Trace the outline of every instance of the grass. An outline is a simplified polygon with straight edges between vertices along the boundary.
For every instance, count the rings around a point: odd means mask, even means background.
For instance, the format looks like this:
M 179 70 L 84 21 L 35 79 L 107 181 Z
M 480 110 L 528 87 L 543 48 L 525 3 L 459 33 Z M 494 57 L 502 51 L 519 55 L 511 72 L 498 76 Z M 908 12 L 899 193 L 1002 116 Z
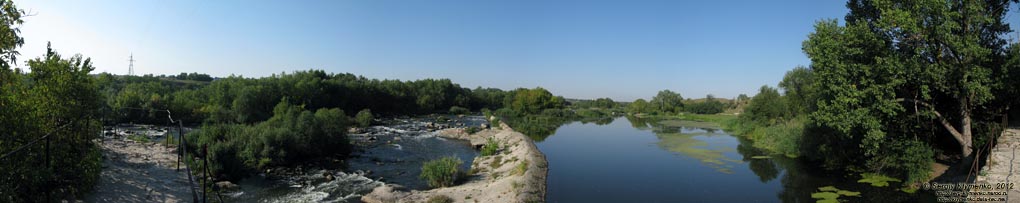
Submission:
M 524 175 L 527 170 L 528 166 L 528 161 L 522 161 L 521 163 L 516 166 L 514 173 L 516 175 Z
M 514 191 L 519 191 L 522 187 L 523 189 L 524 184 L 517 181 L 515 181 L 511 183 L 512 185 L 512 189 L 513 187 Z
M 502 156 L 495 156 L 493 161 L 492 162 L 491 161 L 489 166 L 494 170 L 502 166 Z
M 731 114 L 702 114 L 686 113 L 687 112 L 676 115 L 643 115 L 637 116 L 644 119 L 668 121 L 671 122 L 687 122 L 684 124 L 693 124 L 703 127 L 707 127 L 718 128 L 725 126 L 734 121 L 739 117 Z
M 469 127 L 465 128 L 465 133 L 470 134 L 474 134 L 482 130 L 481 129 L 481 128 L 474 126 Z
M 151 141 L 149 137 L 144 135 L 136 134 L 132 134 L 127 137 L 127 138 L 134 141 L 144 143 L 150 142 Z
M 454 201 L 453 199 L 447 196 L 443 195 L 438 195 L 430 197 L 427 201 L 427 203 L 453 203 Z
M 498 151 L 500 147 L 498 142 L 496 141 L 491 137 L 490 137 L 488 138 L 487 139 L 487 143 L 482 147 L 481 152 L 481 156 L 489 156 L 497 154 Z
M 699 114 L 687 113 L 683 113 L 675 117 L 678 119 L 682 120 L 697 121 L 715 123 L 721 126 L 726 124 L 728 122 L 737 118 L 737 115 L 723 114 Z
M 742 119 L 725 121 L 724 129 L 730 133 L 748 138 L 752 141 L 752 145 L 756 148 L 764 149 L 770 153 L 784 155 L 791 158 L 800 156 L 800 148 L 804 135 L 805 123 L 807 118 L 800 117 L 768 125 Z
M 464 162 L 456 157 L 450 157 L 446 157 L 424 163 L 422 167 L 422 171 L 419 177 L 427 182 L 430 187 L 447 187 L 453 185 L 461 175 L 458 167 Z

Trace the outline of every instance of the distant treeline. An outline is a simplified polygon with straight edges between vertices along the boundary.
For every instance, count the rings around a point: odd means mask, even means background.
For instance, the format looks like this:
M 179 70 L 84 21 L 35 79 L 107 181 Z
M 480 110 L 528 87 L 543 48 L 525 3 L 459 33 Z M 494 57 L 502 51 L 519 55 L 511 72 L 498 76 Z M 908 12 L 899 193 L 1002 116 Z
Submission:
M 393 115 L 444 112 L 455 106 L 476 110 L 483 108 L 499 108 L 503 106 L 505 94 L 503 90 L 478 88 L 474 90 L 462 87 L 446 79 L 430 79 L 410 81 L 368 79 L 351 74 L 333 74 L 318 70 L 309 70 L 258 78 L 248 78 L 233 76 L 219 79 L 207 84 L 173 80 L 166 80 L 153 76 L 118 76 L 102 73 L 97 77 L 109 108 L 105 111 L 110 123 L 125 122 L 136 122 L 160 124 L 166 122 L 165 109 L 169 109 L 176 117 L 192 123 L 210 122 L 215 123 L 255 123 L 270 118 L 274 106 L 285 99 L 294 104 L 300 104 L 311 110 L 322 108 L 338 108 L 352 114 L 363 109 L 371 109 L 376 114 Z

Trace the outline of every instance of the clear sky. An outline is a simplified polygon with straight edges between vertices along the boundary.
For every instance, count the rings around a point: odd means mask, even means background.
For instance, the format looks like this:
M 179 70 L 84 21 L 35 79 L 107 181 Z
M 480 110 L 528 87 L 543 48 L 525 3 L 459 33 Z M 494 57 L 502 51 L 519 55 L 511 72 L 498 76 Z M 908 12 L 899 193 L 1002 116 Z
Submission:
M 67 55 L 79 53 L 92 58 L 99 72 L 127 74 L 129 54 L 134 53 L 136 74 L 176 74 L 182 72 L 199 72 L 221 77 L 233 74 L 256 77 L 297 70 L 323 69 L 329 72 L 348 72 L 372 78 L 409 80 L 428 78 L 448 78 L 470 89 L 479 86 L 507 89 L 540 86 L 569 98 L 609 97 L 618 100 L 648 99 L 661 89 L 672 89 L 687 97 L 701 98 L 708 94 L 730 98 L 742 93 L 753 95 L 761 85 L 775 85 L 787 70 L 810 63 L 801 50 L 801 43 L 812 30 L 815 20 L 831 18 L 842 19 L 847 12 L 845 1 L 813 0 L 781 1 L 602 1 L 474 0 L 450 1 L 380 0 L 301 1 L 147 1 L 81 1 L 34 0 L 14 2 L 35 16 L 27 17 L 21 31 L 26 39 L 20 60 L 43 55 L 48 40 L 58 52 Z M 1017 22 L 1020 15 L 1013 11 L 1009 22 Z

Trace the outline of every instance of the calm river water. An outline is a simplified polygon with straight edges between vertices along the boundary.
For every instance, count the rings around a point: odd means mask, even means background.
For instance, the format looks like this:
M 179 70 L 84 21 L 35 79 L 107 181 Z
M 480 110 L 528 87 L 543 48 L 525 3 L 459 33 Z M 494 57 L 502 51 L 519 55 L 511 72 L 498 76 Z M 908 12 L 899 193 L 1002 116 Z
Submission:
M 856 182 L 859 176 L 852 174 L 836 174 L 812 167 L 805 162 L 780 156 L 769 156 L 750 146 L 750 142 L 729 134 L 708 123 L 684 121 L 654 121 L 621 117 L 611 122 L 602 124 L 574 122 L 558 128 L 554 134 L 537 143 L 538 147 L 548 157 L 549 167 L 547 202 L 730 202 L 816 202 L 810 195 L 817 192 L 819 187 L 832 186 L 845 190 L 862 192 L 860 197 L 840 197 L 841 201 L 860 202 L 904 202 L 929 201 L 916 195 L 898 191 L 896 185 L 880 188 Z

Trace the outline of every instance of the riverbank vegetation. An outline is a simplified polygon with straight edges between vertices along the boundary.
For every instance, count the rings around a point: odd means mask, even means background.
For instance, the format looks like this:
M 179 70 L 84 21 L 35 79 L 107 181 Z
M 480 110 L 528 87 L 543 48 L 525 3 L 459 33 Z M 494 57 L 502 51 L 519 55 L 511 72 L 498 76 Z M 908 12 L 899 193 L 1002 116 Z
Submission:
M 90 190 L 98 180 L 102 161 L 98 145 L 91 141 L 100 135 L 101 127 L 98 110 L 101 102 L 95 79 L 89 75 L 94 69 L 90 59 L 79 55 L 64 58 L 48 45 L 45 55 L 27 61 L 28 71 L 15 67 L 19 53 L 15 50 L 25 43 L 19 31 L 25 11 L 19 9 L 10 1 L 0 1 L 0 35 L 5 36 L 0 39 L 0 153 L 0 196 L 0 202 L 43 202 L 69 198 L 80 197 Z
M 911 183 L 928 181 L 932 165 L 937 155 L 960 157 L 954 160 L 961 166 L 969 167 L 976 149 L 984 147 L 1001 132 L 1003 117 L 1011 106 L 1016 106 L 1020 97 L 1015 87 L 1020 87 L 1017 43 L 1008 44 L 1003 37 L 1009 30 L 1002 18 L 1012 1 L 914 2 L 860 1 L 852 0 L 847 5 L 850 10 L 842 26 L 835 20 L 820 20 L 802 47 L 811 60 L 810 66 L 795 68 L 786 74 L 778 89 L 763 86 L 731 128 L 733 132 L 751 138 L 755 145 L 781 154 L 802 155 L 831 169 L 862 173 L 875 173 L 901 178 Z
M 463 164 L 463 161 L 456 157 L 445 157 L 427 162 L 425 162 L 422 167 L 422 171 L 419 177 L 423 180 L 427 182 L 430 187 L 436 188 L 453 186 L 459 178 L 465 174 L 458 168 Z

